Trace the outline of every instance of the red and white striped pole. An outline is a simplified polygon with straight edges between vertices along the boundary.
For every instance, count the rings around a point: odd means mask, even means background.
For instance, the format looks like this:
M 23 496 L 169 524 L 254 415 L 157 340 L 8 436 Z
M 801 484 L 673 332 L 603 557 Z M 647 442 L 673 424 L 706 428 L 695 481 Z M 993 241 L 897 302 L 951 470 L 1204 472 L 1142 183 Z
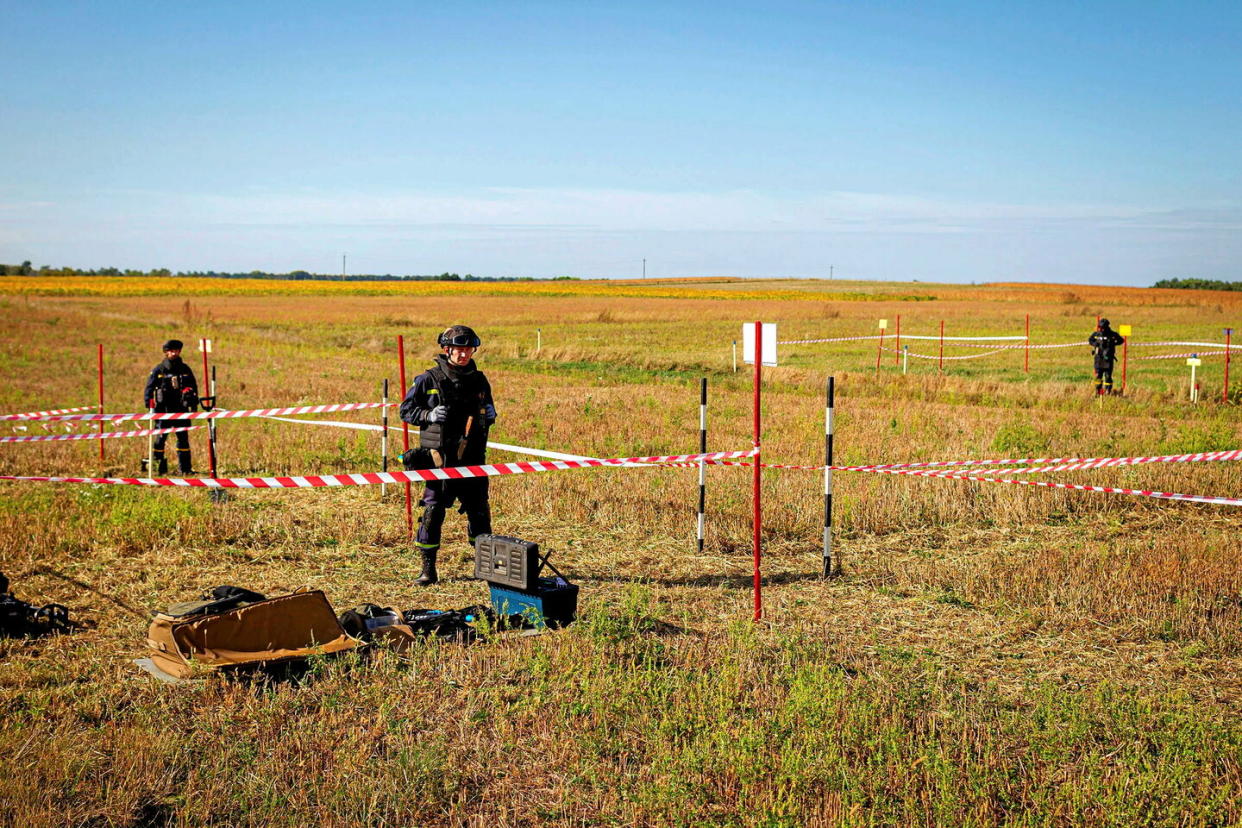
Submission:
M 104 383 L 103 360 L 103 343 L 98 343 L 97 348 L 98 397 L 98 407 L 100 416 L 104 414 Z M 105 459 L 104 448 L 104 442 L 101 438 L 99 441 L 99 458 L 102 463 Z M 104 431 L 104 421 L 101 420 L 98 425 L 98 431 L 101 435 Z
M 761 557 L 761 460 L 760 456 L 761 436 L 761 419 L 760 410 L 761 388 L 761 374 L 763 354 L 762 337 L 762 323 L 756 320 L 754 332 L 755 349 L 754 360 L 753 401 L 753 441 L 754 451 L 752 484 L 753 506 L 753 567 L 754 621 L 759 621 L 762 617 L 761 577 L 760 573 Z
M 398 335 L 399 367 L 399 375 L 402 399 L 407 391 L 404 344 L 403 335 Z M 412 494 L 411 484 L 408 480 L 405 484 L 405 499 L 407 523 L 407 535 L 409 539 L 413 540 Z M 404 451 L 408 452 L 410 447 L 409 426 L 403 419 L 403 443 Z

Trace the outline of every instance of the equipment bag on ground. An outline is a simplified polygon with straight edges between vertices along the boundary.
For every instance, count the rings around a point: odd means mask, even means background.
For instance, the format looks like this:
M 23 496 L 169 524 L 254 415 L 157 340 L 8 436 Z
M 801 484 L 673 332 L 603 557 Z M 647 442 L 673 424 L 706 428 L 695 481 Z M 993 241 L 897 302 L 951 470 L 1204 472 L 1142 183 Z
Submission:
M 55 633 L 70 633 L 82 626 L 69 619 L 68 609 L 61 604 L 51 603 L 39 607 L 19 599 L 9 591 L 9 580 L 0 572 L 0 637 L 39 637 Z
M 248 603 L 244 597 L 228 597 L 176 605 L 167 612 L 156 613 L 148 633 L 147 643 L 155 666 L 172 676 L 186 678 L 192 675 L 194 664 L 211 668 L 266 665 L 321 654 L 335 654 L 355 647 L 359 642 L 345 633 L 322 591 L 302 591 L 270 599 L 235 588 L 219 588 L 206 598 L 228 589 L 260 598 Z

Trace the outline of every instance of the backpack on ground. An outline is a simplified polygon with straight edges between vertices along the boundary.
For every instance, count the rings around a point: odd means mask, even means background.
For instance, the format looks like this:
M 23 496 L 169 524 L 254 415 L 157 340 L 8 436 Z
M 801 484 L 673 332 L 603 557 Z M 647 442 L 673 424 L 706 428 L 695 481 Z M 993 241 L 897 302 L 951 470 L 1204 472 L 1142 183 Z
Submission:
M 195 665 L 210 668 L 231 668 L 267 665 L 342 652 L 357 646 L 358 642 L 343 630 L 322 590 L 301 591 L 271 598 L 236 587 L 218 587 L 196 601 L 173 605 L 168 611 L 155 613 L 147 638 L 154 665 L 165 673 L 178 678 L 191 677 Z

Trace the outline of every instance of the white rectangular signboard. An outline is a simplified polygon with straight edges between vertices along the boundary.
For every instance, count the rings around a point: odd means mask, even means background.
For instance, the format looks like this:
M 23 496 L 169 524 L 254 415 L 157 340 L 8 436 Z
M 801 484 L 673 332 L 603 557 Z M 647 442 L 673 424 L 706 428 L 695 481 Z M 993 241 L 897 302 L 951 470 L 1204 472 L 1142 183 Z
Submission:
M 762 365 L 767 366 L 777 366 L 777 323 L 762 323 Z M 743 355 L 745 363 L 754 365 L 755 357 L 755 327 L 754 323 L 744 323 L 742 327 L 743 349 Z

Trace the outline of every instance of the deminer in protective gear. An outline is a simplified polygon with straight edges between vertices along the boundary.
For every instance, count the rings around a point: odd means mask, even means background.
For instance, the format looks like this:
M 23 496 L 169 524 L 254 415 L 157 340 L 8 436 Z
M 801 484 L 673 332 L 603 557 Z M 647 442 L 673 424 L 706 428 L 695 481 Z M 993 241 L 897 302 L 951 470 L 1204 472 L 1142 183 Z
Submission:
M 144 404 L 157 413 L 184 413 L 196 410 L 199 403 L 196 379 L 191 369 L 181 358 L 183 343 L 173 338 L 162 345 L 165 358 L 152 369 L 144 389 Z M 175 432 L 179 470 L 183 474 L 193 474 L 188 432 Z M 168 465 L 164 450 L 169 433 L 155 435 L 153 447 L 157 468 L 149 472 L 161 474 L 167 473 Z M 155 421 L 152 427 L 157 429 L 185 427 L 191 425 L 189 420 L 161 419 Z
M 403 457 L 408 470 L 485 464 L 489 428 L 497 418 L 490 383 L 472 359 L 481 341 L 472 329 L 463 325 L 453 325 L 440 334 L 437 341 L 442 350 L 431 368 L 417 376 L 401 403 L 400 414 L 403 421 L 420 427 L 419 447 Z M 438 581 L 436 566 L 445 511 L 457 501 L 466 517 L 469 541 L 473 545 L 478 535 L 491 532 L 488 477 L 427 481 L 422 498 L 423 510 L 415 540 L 422 557 L 422 570 L 417 582 L 424 587 Z
M 1125 338 L 1111 329 L 1109 319 L 1100 318 L 1097 330 L 1090 335 L 1087 343 L 1091 346 L 1094 359 L 1095 388 L 1097 395 L 1112 393 L 1113 386 L 1112 373 L 1116 358 L 1116 348 L 1125 342 Z

